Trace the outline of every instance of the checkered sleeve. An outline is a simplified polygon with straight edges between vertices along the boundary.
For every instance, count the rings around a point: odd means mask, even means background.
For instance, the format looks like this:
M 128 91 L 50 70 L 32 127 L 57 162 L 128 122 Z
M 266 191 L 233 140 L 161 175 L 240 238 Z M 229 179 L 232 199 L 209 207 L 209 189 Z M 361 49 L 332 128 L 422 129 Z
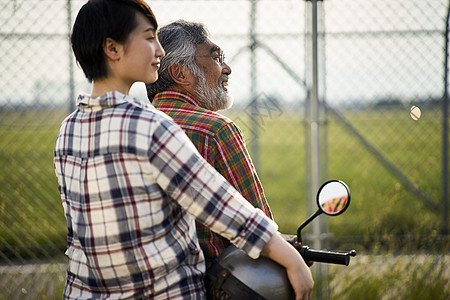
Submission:
M 156 177 L 156 181 L 166 192 L 199 221 L 209 227 L 214 231 L 229 239 L 232 243 L 241 248 L 254 258 L 258 257 L 263 247 L 277 229 L 277 225 L 272 221 L 260 210 L 255 208 L 247 201 L 210 165 L 199 155 L 196 149 L 184 133 L 177 127 L 171 126 L 169 122 L 163 122 L 158 130 L 153 135 L 151 163 L 160 171 Z
M 272 214 L 268 203 L 266 199 L 262 185 L 247 149 L 242 131 L 234 122 L 229 122 L 218 132 L 214 141 L 216 147 L 211 147 L 211 151 L 215 151 L 213 163 L 215 167 L 241 194 L 246 199 L 254 206 L 261 209 L 268 217 L 272 218 Z

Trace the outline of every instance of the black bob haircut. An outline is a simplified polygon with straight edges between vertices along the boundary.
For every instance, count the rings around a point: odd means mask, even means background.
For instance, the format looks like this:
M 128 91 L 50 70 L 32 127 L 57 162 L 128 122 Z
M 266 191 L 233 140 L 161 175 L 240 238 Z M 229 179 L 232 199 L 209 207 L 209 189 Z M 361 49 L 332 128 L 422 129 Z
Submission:
M 137 26 L 136 13 L 141 12 L 157 30 L 158 26 L 156 19 L 149 5 L 145 2 L 141 0 L 91 0 L 82 6 L 77 16 L 72 29 L 71 40 L 72 48 L 77 61 L 81 67 L 85 75 L 90 82 L 97 79 L 105 78 L 108 74 L 105 57 L 103 51 L 103 43 L 106 38 L 110 38 L 122 44 L 125 44 L 130 34 Z

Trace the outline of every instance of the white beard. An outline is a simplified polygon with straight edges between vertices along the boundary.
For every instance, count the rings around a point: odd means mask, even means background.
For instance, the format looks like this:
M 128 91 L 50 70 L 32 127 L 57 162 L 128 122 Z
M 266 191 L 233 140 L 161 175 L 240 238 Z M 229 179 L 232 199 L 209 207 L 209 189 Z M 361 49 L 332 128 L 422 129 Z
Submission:
M 201 107 L 208 109 L 212 111 L 217 111 L 226 109 L 232 106 L 234 100 L 232 95 L 226 90 L 222 86 L 222 82 L 227 79 L 228 79 L 228 75 L 222 75 L 219 80 L 218 86 L 214 88 L 210 88 L 207 84 L 206 79 L 203 72 L 202 72 L 201 76 L 198 76 L 197 86 L 196 86 L 195 90 L 198 102 L 200 103 Z

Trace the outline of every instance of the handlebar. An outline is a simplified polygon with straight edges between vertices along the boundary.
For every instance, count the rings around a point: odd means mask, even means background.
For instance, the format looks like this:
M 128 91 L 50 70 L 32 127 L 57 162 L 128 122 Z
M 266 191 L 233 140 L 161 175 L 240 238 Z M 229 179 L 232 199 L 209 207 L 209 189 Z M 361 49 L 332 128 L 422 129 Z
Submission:
M 356 256 L 356 251 L 352 250 L 348 252 L 337 252 L 329 251 L 315 250 L 311 249 L 307 246 L 302 246 L 302 248 L 298 251 L 306 262 L 310 261 L 337 264 L 345 265 L 348 266 L 350 262 L 350 256 Z

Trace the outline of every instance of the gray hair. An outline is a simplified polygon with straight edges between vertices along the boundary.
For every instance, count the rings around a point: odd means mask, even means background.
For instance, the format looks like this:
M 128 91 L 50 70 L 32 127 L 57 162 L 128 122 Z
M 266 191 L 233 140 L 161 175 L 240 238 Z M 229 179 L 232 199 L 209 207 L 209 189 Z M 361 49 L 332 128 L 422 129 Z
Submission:
M 161 44 L 165 51 L 165 56 L 161 59 L 161 63 L 157 82 L 146 84 L 148 100 L 149 99 L 151 103 L 156 94 L 174 86 L 175 83 L 169 74 L 168 69 L 169 65 L 178 64 L 192 72 L 195 77 L 201 76 L 203 72 L 199 67 L 195 61 L 196 47 L 199 44 L 205 43 L 209 37 L 209 33 L 204 24 L 182 20 L 178 20 L 160 28 L 158 36 Z

